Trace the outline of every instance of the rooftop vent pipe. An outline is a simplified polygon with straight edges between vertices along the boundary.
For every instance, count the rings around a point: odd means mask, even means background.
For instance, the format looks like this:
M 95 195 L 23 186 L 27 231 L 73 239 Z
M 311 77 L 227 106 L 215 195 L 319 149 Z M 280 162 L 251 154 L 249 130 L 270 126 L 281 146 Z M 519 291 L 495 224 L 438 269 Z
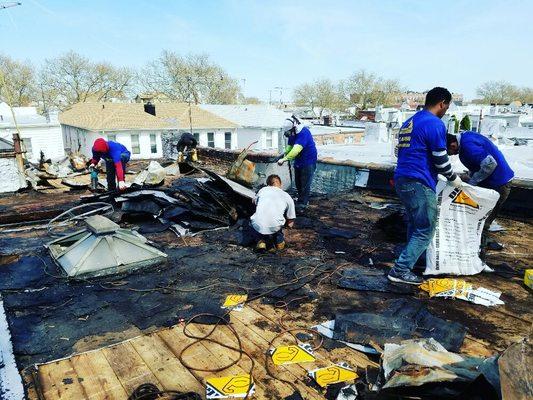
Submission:
M 144 105 L 144 110 L 145 112 L 150 114 L 154 116 L 156 116 L 156 112 L 155 105 L 149 102 L 145 104 Z

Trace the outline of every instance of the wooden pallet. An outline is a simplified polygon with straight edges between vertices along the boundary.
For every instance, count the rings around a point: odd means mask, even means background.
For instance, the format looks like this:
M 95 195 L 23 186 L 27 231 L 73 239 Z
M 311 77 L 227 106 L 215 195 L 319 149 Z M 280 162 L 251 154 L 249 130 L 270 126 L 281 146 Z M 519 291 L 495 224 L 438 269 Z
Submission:
M 67 358 L 39 365 L 37 376 L 43 397 L 47 400 L 64 399 L 118 400 L 125 399 L 141 384 L 149 382 L 155 384 L 159 389 L 198 392 L 204 399 L 206 378 L 249 373 L 251 362 L 246 356 L 235 365 L 223 371 L 215 373 L 205 372 L 187 368 L 177 359 L 183 348 L 194 340 L 184 336 L 182 324 L 177 326 L 134 338 L 112 346 L 75 355 Z M 312 363 L 275 366 L 269 360 L 269 368 L 273 376 L 269 375 L 266 368 L 268 344 L 283 329 L 310 326 L 304 321 L 298 324 L 291 320 L 280 322 L 286 315 L 285 311 L 256 303 L 245 305 L 243 312 L 231 312 L 231 325 L 239 334 L 245 351 L 254 359 L 253 375 L 256 385 L 255 393 L 252 397 L 258 399 L 281 399 L 293 393 L 295 386 L 305 399 L 324 399 L 323 394 L 307 384 L 307 371 L 342 361 L 361 371 L 368 365 L 376 365 L 363 354 L 348 348 L 335 349 L 330 352 L 322 348 L 316 351 L 317 362 Z M 216 368 L 238 358 L 238 353 L 216 344 L 205 341 L 194 346 L 187 351 L 184 358 L 187 363 L 199 369 Z M 227 326 L 220 326 L 211 337 L 216 340 L 236 346 L 236 340 Z M 208 325 L 190 324 L 190 331 L 195 334 L 208 333 L 213 327 Z M 296 343 L 294 338 L 286 332 L 276 340 L 275 345 Z

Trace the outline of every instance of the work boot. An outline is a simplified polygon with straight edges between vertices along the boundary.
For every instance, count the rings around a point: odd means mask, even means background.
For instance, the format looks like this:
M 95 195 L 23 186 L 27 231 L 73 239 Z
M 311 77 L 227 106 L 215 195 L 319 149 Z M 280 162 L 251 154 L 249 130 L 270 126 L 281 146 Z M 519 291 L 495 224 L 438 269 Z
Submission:
M 284 249 L 286 246 L 286 244 L 284 240 L 283 242 L 279 243 L 276 244 L 276 250 L 280 251 Z
M 261 240 L 256 244 L 256 251 L 261 252 L 263 252 L 267 250 L 267 246 L 265 241 Z
M 410 271 L 404 272 L 405 273 L 400 273 L 396 272 L 393 268 L 389 273 L 387 277 L 389 280 L 393 282 L 409 284 L 414 285 L 419 285 L 423 283 L 423 279 L 417 275 Z

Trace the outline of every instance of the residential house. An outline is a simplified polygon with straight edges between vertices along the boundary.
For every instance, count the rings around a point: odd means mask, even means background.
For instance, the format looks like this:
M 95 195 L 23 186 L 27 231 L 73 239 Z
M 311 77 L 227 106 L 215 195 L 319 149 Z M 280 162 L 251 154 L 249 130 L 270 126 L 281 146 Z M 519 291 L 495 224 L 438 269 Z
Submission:
M 175 157 L 175 146 L 182 133 L 187 132 L 192 133 L 197 140 L 200 146 L 227 149 L 238 149 L 238 141 L 237 124 L 211 112 L 198 105 L 183 103 L 158 103 L 151 105 L 156 117 L 172 124 L 177 127 L 177 133 L 170 135 L 167 133 L 164 139 L 164 155 L 168 157 Z
M 87 156 L 91 155 L 91 150 L 94 140 L 101 137 L 121 143 L 131 150 L 132 159 L 146 159 L 159 158 L 163 156 L 162 133 L 171 131 L 177 128 L 176 124 L 172 124 L 145 111 L 145 105 L 136 103 L 77 103 L 61 113 L 59 119 L 61 126 L 65 148 L 74 151 L 79 151 Z
M 356 127 L 344 127 L 338 126 L 334 127 L 322 125 L 310 125 L 309 127 L 316 145 L 347 144 L 355 144 L 361 142 L 365 132 L 364 128 Z
M 159 103 L 155 104 L 129 103 L 78 103 L 61 113 L 60 120 L 66 148 L 80 151 L 86 155 L 90 155 L 92 144 L 96 138 L 101 137 L 124 144 L 132 152 L 132 159 L 152 159 L 175 156 L 175 147 L 182 132 L 192 132 L 197 138 L 201 146 L 233 149 L 237 149 L 237 137 L 235 133 L 237 125 L 206 111 L 195 105 L 190 106 L 185 103 Z
M 25 153 L 26 158 L 30 161 L 35 162 L 39 160 L 41 151 L 46 158 L 57 159 L 64 156 L 64 144 L 60 125 L 57 119 L 57 114 L 50 114 L 48 117 L 38 114 L 36 107 L 13 107 L 15 117 Z M 17 131 L 10 107 L 5 103 L 0 103 L 0 138 L 6 139 L 11 141 L 14 133 Z
M 289 118 L 291 114 L 283 111 L 273 106 L 260 104 L 256 105 L 223 105 L 203 104 L 199 106 L 205 110 L 237 125 L 236 134 L 237 140 L 236 144 L 238 148 L 245 148 L 256 142 L 252 147 L 253 150 L 262 151 L 277 151 L 283 143 L 280 129 L 285 119 Z
M 141 103 L 145 104 L 150 103 L 166 102 L 170 102 L 172 101 L 168 96 L 163 93 L 157 92 L 152 92 L 150 93 L 143 93 L 137 94 L 135 98 L 134 99 L 136 103 Z

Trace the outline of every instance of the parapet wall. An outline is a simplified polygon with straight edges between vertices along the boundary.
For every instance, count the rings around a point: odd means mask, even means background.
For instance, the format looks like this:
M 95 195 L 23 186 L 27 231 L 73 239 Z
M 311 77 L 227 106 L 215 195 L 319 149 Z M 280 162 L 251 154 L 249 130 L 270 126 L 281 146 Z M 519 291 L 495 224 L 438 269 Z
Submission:
M 340 161 L 327 158 L 319 159 L 312 187 L 312 191 L 317 194 L 331 194 L 349 191 L 359 187 L 378 191 L 395 196 L 393 184 L 394 165 L 367 163 L 361 163 L 353 161 Z M 249 153 L 246 159 L 256 163 L 257 180 L 252 185 L 255 189 L 264 184 L 267 176 L 271 174 L 276 174 L 280 176 L 286 189 L 294 186 L 294 171 L 290 173 L 287 164 L 280 167 L 276 162 L 276 153 Z M 533 182 L 524 180 L 515 180 L 509 198 L 502 209 L 505 213 L 527 218 L 533 217 Z M 209 148 L 198 148 L 200 159 L 216 169 L 218 173 L 224 174 L 239 155 L 240 151 Z

